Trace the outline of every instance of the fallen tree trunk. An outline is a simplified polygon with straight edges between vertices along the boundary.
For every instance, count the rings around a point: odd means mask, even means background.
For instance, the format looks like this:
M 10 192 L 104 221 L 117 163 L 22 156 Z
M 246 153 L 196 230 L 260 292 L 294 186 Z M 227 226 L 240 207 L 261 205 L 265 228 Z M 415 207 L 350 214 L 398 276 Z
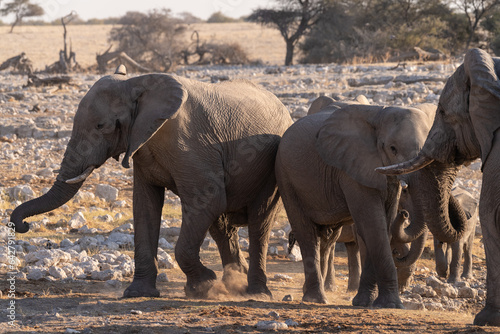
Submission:
M 98 65 L 98 69 L 100 73 L 105 73 L 109 62 L 116 59 L 120 60 L 121 63 L 125 63 L 126 65 L 135 69 L 140 72 L 152 72 L 152 70 L 146 67 L 141 65 L 134 60 L 124 52 L 122 51 L 109 52 L 109 48 L 105 53 L 101 55 L 97 54 L 96 58 Z
M 70 76 L 51 77 L 45 78 L 40 78 L 35 75 L 31 74 L 29 74 L 27 83 L 24 87 L 32 87 L 51 86 L 56 85 L 69 84 L 71 80 Z

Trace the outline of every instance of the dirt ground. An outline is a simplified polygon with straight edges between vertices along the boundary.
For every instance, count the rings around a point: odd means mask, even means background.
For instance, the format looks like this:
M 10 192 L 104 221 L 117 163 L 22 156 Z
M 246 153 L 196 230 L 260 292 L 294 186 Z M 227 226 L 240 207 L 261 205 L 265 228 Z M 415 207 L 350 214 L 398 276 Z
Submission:
M 5 324 L 0 325 L 0 331 L 4 330 L 9 333 L 77 333 L 167 333 L 257 333 L 265 331 L 256 328 L 258 321 L 271 321 L 284 322 L 290 319 L 299 324 L 278 331 L 293 333 L 498 333 L 498 328 L 472 326 L 473 317 L 479 307 L 473 304 L 467 312 L 431 311 L 362 308 L 350 306 L 353 295 L 345 293 L 347 268 L 345 254 L 340 253 L 338 260 L 337 292 L 328 293 L 330 304 L 324 305 L 301 302 L 303 277 L 301 262 L 292 262 L 280 256 L 268 257 L 268 268 L 269 286 L 273 294 L 273 300 L 257 300 L 244 295 L 234 296 L 227 293 L 241 291 L 246 280 L 244 276 L 237 276 L 234 284 L 228 290 L 219 280 L 211 291 L 211 299 L 201 300 L 187 299 L 184 294 L 185 277 L 179 269 L 166 270 L 170 282 L 158 283 L 161 298 L 122 299 L 121 294 L 129 282 L 125 281 L 121 287 L 111 287 L 104 282 L 90 281 L 57 282 L 37 281 L 16 281 L 16 317 L 22 326 L 17 330 Z M 202 260 L 221 277 L 222 273 L 216 252 L 203 251 Z M 275 280 L 274 276 L 279 273 L 293 277 L 289 282 Z M 285 295 L 291 295 L 294 301 L 281 301 Z M 3 305 L 7 302 L 4 289 Z

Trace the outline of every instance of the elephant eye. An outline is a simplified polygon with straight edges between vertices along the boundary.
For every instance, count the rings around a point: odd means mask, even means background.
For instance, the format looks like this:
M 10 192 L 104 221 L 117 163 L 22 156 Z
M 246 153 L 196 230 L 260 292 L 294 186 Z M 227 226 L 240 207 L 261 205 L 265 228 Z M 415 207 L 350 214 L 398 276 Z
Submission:
M 104 123 L 99 123 L 96 127 L 96 129 L 100 130 L 101 129 L 104 127 Z
M 390 146 L 390 148 L 393 154 L 396 155 L 397 155 L 397 151 L 396 147 L 392 146 Z

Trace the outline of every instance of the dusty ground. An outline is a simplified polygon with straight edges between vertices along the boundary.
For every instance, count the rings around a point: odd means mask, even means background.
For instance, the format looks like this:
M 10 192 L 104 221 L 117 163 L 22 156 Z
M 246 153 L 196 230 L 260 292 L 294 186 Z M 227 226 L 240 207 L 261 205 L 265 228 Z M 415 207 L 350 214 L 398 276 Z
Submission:
M 483 305 L 480 301 L 469 303 L 454 311 L 424 311 L 360 308 L 351 307 L 352 294 L 345 293 L 347 282 L 346 253 L 339 252 L 337 259 L 337 292 L 327 293 L 331 304 L 325 305 L 302 303 L 303 266 L 301 262 L 292 262 L 282 255 L 268 257 L 268 273 L 269 285 L 274 297 L 272 301 L 258 300 L 239 294 L 246 279 L 240 276 L 235 277 L 229 293 L 223 283 L 216 284 L 211 298 L 206 300 L 191 300 L 184 297 L 185 276 L 178 268 L 165 270 L 170 281 L 157 284 L 162 294 L 160 298 L 120 299 L 121 294 L 130 282 L 130 278 L 124 279 L 119 287 L 111 287 L 104 282 L 88 280 L 54 281 L 16 280 L 16 327 L 8 325 L 5 311 L 9 304 L 7 275 L 0 275 L 0 290 L 4 291 L 0 301 L 1 309 L 0 332 L 19 333 L 33 332 L 44 333 L 149 333 L 254 333 L 263 332 L 255 327 L 259 321 L 272 320 L 283 322 L 290 319 L 298 324 L 280 332 L 303 333 L 408 333 L 497 333 L 499 328 L 481 328 L 472 326 L 473 317 Z M 24 50 L 35 63 L 35 67 L 42 68 L 56 60 L 58 50 L 62 43 L 62 27 L 18 27 L 14 34 L 7 34 L 7 27 L 0 27 L 0 37 L 9 47 L 0 49 L 0 61 Z M 253 50 L 255 56 L 270 64 L 280 64 L 284 55 L 284 46 L 273 47 L 272 35 L 275 41 L 281 41 L 276 31 L 270 32 L 254 25 L 236 28 L 232 31 L 241 31 L 244 39 L 248 41 L 257 36 L 257 41 L 247 43 Z M 106 33 L 110 26 L 76 34 L 70 26 L 69 30 L 77 56 L 82 65 L 92 65 L 96 52 L 101 52 L 107 48 Z M 0 187 L 11 187 L 19 183 L 20 170 L 26 169 L 23 160 L 30 158 L 21 156 L 14 169 L 7 169 L 3 163 L 0 175 Z M 415 280 L 421 282 L 432 273 L 433 266 L 430 247 L 419 262 Z M 476 238 L 474 265 L 476 279 L 484 282 L 484 253 L 480 244 L 480 238 Z M 203 250 L 201 254 L 203 262 L 222 277 L 222 270 L 217 252 L 213 250 Z M 30 233 L 17 237 L 27 240 L 39 236 L 50 237 L 60 241 L 64 238 L 78 239 L 79 235 L 58 234 L 48 229 L 40 233 Z M 78 207 L 74 205 L 47 215 L 54 225 L 60 217 L 68 217 Z M 121 188 L 120 198 L 131 202 L 130 181 L 114 185 Z M 30 185 L 37 191 L 50 185 L 50 180 L 42 178 Z M 2 218 L 7 216 L 13 205 L 7 203 L 0 207 Z M 276 274 L 285 274 L 291 277 L 291 281 L 279 281 L 274 279 Z M 172 207 L 163 216 L 178 217 L 178 208 Z M 90 190 L 101 180 L 97 177 L 84 185 Z M 118 225 L 130 217 L 130 208 L 126 208 L 123 220 L 114 224 Z M 476 181 L 480 175 L 466 172 L 465 176 Z M 275 228 L 282 227 L 286 218 L 282 215 Z M 220 30 L 206 33 L 226 38 Z M 281 301 L 285 295 L 291 295 L 294 301 Z M 120 168 L 114 160 L 108 168 Z M 71 94 L 71 91 L 60 91 L 53 94 Z M 104 205 L 98 202 L 79 205 Z M 59 159 L 63 151 L 53 153 Z M 108 226 L 108 230 L 117 226 Z

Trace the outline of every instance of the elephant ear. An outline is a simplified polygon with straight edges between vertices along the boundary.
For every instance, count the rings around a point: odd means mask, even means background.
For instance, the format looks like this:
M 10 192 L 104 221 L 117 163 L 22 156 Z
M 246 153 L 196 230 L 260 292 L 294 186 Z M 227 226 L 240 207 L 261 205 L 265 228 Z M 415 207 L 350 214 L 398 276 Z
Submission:
M 309 115 L 317 113 L 321 111 L 327 106 L 330 104 L 335 102 L 335 100 L 330 97 L 324 96 L 320 96 L 312 102 L 307 114 Z
M 128 80 L 129 90 L 132 98 L 136 105 L 129 134 L 128 148 L 122 162 L 123 167 L 130 168 L 129 160 L 162 126 L 166 121 L 176 115 L 181 107 L 187 99 L 187 93 L 182 84 L 177 78 L 168 75 L 156 74 L 151 74 L 133 78 Z
M 475 134 L 479 142 L 481 149 L 481 157 L 483 165 L 485 164 L 491 149 L 495 132 L 500 126 L 500 83 L 495 68 L 495 62 L 487 53 L 479 49 L 472 49 L 467 52 L 464 61 L 464 69 L 470 81 L 469 111 Z
M 337 168 L 343 171 L 356 181 L 365 186 L 378 189 L 382 191 L 386 190 L 386 176 L 376 172 L 375 168 L 383 166 L 383 162 L 377 147 L 377 130 L 374 124 L 375 116 L 384 108 L 379 106 L 354 105 L 350 105 L 333 112 L 324 123 L 318 132 L 316 140 L 316 148 L 319 154 L 326 164 Z

